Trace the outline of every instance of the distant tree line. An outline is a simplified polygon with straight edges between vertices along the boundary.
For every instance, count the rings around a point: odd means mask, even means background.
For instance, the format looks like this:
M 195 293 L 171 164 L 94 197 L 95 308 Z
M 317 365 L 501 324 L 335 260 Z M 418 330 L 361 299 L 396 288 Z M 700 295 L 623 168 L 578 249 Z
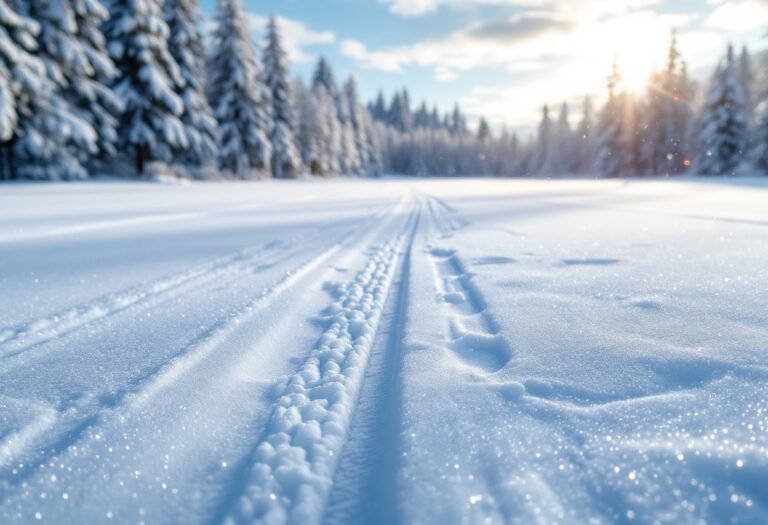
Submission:
M 634 176 L 671 176 L 689 172 L 704 175 L 768 174 L 768 55 L 755 67 L 746 47 L 737 58 L 731 45 L 703 90 L 690 78 L 673 33 L 665 66 L 651 75 L 646 92 L 636 95 L 623 87 L 619 66 L 615 63 L 607 81 L 607 98 L 601 110 L 595 112 L 591 98 L 585 98 L 578 123 L 572 125 L 569 105 L 562 102 L 555 116 L 547 104 L 543 107 L 541 120 L 535 135 L 524 141 L 505 130 L 495 137 L 486 120 L 481 118 L 477 131 L 471 134 L 458 107 L 446 117 L 424 104 L 412 112 L 407 91 L 396 93 L 388 106 L 382 94 L 367 107 L 380 127 L 379 131 L 384 149 L 385 169 L 390 172 L 418 175 L 470 175 L 555 177 L 575 175 L 605 177 Z
M 495 135 L 484 118 L 473 131 L 458 106 L 446 116 L 424 103 L 413 109 L 407 89 L 394 94 L 388 104 L 382 93 L 366 107 L 361 104 L 353 76 L 339 86 L 327 61 L 321 58 L 309 85 L 290 78 L 288 61 L 276 18 L 270 18 L 264 44 L 257 47 L 251 36 L 242 0 L 219 0 L 215 26 L 208 46 L 202 37 L 198 0 L 0 0 L 0 179 L 73 180 L 98 172 L 146 174 L 156 166 L 169 167 L 182 176 L 247 178 L 350 175 L 378 176 L 384 173 L 415 175 L 559 176 L 585 174 L 608 177 L 638 175 L 672 175 L 692 171 L 702 174 L 729 175 L 745 172 L 768 173 L 768 90 L 764 63 L 755 76 L 747 50 L 737 59 L 731 47 L 716 69 L 703 98 L 689 77 L 673 36 L 665 69 L 655 72 L 643 97 L 623 90 L 618 65 L 609 76 L 607 101 L 598 113 L 586 98 L 579 123 L 572 128 L 568 105 L 563 103 L 555 119 L 546 105 L 537 134 L 525 141 L 505 131 Z

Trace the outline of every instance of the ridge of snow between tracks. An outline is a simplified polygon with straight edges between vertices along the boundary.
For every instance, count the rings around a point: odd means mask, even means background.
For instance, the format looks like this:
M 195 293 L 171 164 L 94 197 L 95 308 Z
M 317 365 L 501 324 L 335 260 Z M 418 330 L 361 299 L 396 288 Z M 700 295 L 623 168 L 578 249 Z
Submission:
M 376 250 L 363 270 L 353 279 L 340 287 L 337 299 L 327 312 L 331 317 L 330 327 L 323 334 L 299 370 L 289 379 L 285 392 L 275 405 L 263 438 L 256 449 L 253 466 L 247 478 L 244 491 L 223 523 L 299 524 L 309 525 L 319 520 L 331 487 L 340 452 L 346 440 L 352 414 L 376 333 L 404 239 L 401 234 Z

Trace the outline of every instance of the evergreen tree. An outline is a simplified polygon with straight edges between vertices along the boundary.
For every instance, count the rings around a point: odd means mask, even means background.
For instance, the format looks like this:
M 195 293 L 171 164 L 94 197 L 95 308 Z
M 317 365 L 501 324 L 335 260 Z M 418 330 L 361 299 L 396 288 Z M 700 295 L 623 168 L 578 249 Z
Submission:
M 123 103 L 108 86 L 118 74 L 107 52 L 105 38 L 99 27 L 109 18 L 109 13 L 98 0 L 50 0 L 46 2 L 34 2 L 30 4 L 30 13 L 41 23 L 40 44 L 40 54 L 62 100 L 59 110 L 63 109 L 78 117 L 84 127 L 80 143 L 68 144 L 71 153 L 83 166 L 90 162 L 94 153 L 102 160 L 110 160 L 116 155 L 115 144 L 117 137 L 117 118 L 123 110 Z M 88 136 L 93 134 L 96 138 L 95 150 Z
M 492 140 L 492 134 L 490 126 L 487 120 L 483 117 L 481 117 L 478 127 L 478 131 L 477 135 L 478 141 L 482 144 L 486 144 Z
M 198 27 L 200 15 L 197 0 L 166 0 L 166 19 L 170 30 L 169 51 L 179 66 L 184 85 L 179 94 L 183 102 L 183 110 L 181 117 L 188 145 L 181 158 L 186 163 L 193 166 L 201 166 L 215 159 L 217 151 L 217 124 L 205 94 L 205 47 Z
M 747 46 L 744 45 L 739 59 L 738 70 L 738 78 L 744 94 L 744 107 L 748 115 L 751 115 L 755 108 L 757 95 L 753 90 L 754 76 L 752 68 L 751 60 Z
M 315 110 L 321 124 L 323 132 L 320 136 L 322 140 L 320 146 L 322 165 L 326 168 L 321 173 L 326 176 L 342 175 L 341 159 L 342 155 L 342 130 L 338 115 L 336 99 L 328 92 L 324 83 L 318 83 L 314 89 L 315 105 Z
M 447 120 L 450 122 L 449 127 L 450 130 L 453 135 L 459 137 L 463 137 L 467 135 L 468 131 L 466 119 L 462 113 L 459 106 L 455 105 L 453 111 Z
M 386 121 L 386 116 L 387 112 L 385 99 L 383 91 L 379 91 L 377 95 L 375 103 L 373 103 L 369 109 L 372 117 L 376 120 L 382 122 Z
M 752 152 L 751 161 L 753 167 L 762 175 L 768 175 L 768 102 L 764 102 L 760 106 L 759 117 L 756 125 L 754 137 L 754 146 Z
M 271 95 L 273 126 L 270 136 L 273 148 L 272 169 L 275 177 L 294 177 L 298 175 L 301 169 L 301 158 L 296 140 L 295 122 L 291 102 L 291 94 L 288 76 L 287 56 L 283 48 L 281 37 L 275 17 L 271 15 L 267 30 L 267 44 L 264 55 L 264 62 L 266 83 Z
M 362 125 L 365 130 L 366 142 L 366 164 L 364 167 L 367 175 L 371 177 L 378 177 L 383 174 L 384 164 L 382 146 L 377 125 L 369 113 L 364 111 L 361 114 Z
M 655 175 L 667 175 L 680 173 L 686 169 L 686 161 L 690 155 L 687 138 L 690 128 L 692 92 L 685 65 L 680 59 L 675 31 L 673 32 L 670 44 L 666 69 L 653 74 L 650 81 L 646 103 L 646 128 L 641 149 L 642 160 L 648 174 Z
M 43 61 L 32 55 L 37 47 L 36 38 L 40 30 L 39 24 L 31 19 L 14 12 L 5 0 L 0 0 L 0 140 L 2 144 L 2 164 L 0 172 L 0 179 L 12 179 L 17 177 L 14 158 L 14 144 L 18 138 L 20 117 L 30 114 L 32 101 L 47 99 L 53 86 L 47 75 Z
M 219 166 L 242 178 L 250 176 L 255 172 L 259 175 L 269 175 L 271 171 L 272 146 L 267 134 L 272 128 L 265 93 L 265 88 L 260 77 L 261 71 L 245 16 L 242 0 L 220 0 L 208 69 L 209 76 L 208 97 L 219 125 Z
M 318 62 L 314 72 L 312 83 L 313 89 L 317 89 L 319 86 L 323 86 L 328 95 L 335 99 L 338 95 L 338 87 L 331 67 L 325 57 L 321 57 Z
M 555 125 L 553 137 L 553 146 L 549 152 L 550 158 L 548 162 L 553 175 L 561 176 L 571 174 L 575 171 L 575 154 L 574 135 L 569 122 L 569 108 L 567 102 L 562 103 L 558 119 Z
M 185 83 L 177 64 L 168 50 L 169 29 L 164 19 L 162 8 L 158 0 L 127 0 L 111 2 L 111 16 L 104 27 L 110 54 L 118 70 L 118 77 L 113 87 L 116 94 L 126 105 L 120 121 L 118 144 L 120 151 L 133 155 L 137 171 L 142 174 L 148 161 L 170 161 L 174 155 L 187 147 L 188 143 L 184 127 L 179 118 L 184 111 L 184 103 L 178 95 Z
M 323 150 L 322 155 L 326 169 L 321 173 L 325 175 L 337 175 L 348 172 L 351 161 L 350 157 L 352 138 L 346 126 L 346 105 L 342 103 L 337 83 L 330 65 L 325 58 L 320 57 L 313 76 L 312 88 L 319 117 L 322 121 L 326 138 L 320 146 Z M 344 117 L 344 123 L 340 119 Z
M 542 118 L 539 127 L 534 150 L 531 157 L 531 164 L 529 168 L 530 175 L 539 176 L 549 176 L 553 175 L 551 163 L 552 153 L 551 155 L 554 139 L 554 128 L 553 123 L 549 115 L 549 107 L 545 104 L 542 110 Z
M 358 175 L 361 173 L 362 165 L 357 145 L 354 126 L 351 120 L 351 103 L 343 91 L 341 91 L 336 101 L 338 116 L 341 144 L 339 159 L 339 165 L 342 174 L 351 175 Z
M 409 96 L 406 90 L 394 94 L 390 107 L 388 123 L 402 133 L 410 133 L 413 129 L 413 118 L 410 107 Z
M 733 47 L 729 45 L 725 60 L 719 64 L 711 81 L 707 98 L 701 113 L 701 132 L 699 136 L 700 146 L 697 168 L 699 175 L 734 175 L 743 159 L 747 144 L 747 119 L 745 113 L 745 98 L 738 76 L 738 70 L 734 57 Z
M 322 175 L 328 172 L 327 159 L 323 156 L 328 138 L 328 131 L 325 126 L 325 122 L 317 107 L 316 99 L 313 92 L 306 89 L 301 82 L 297 81 L 294 88 L 294 96 L 298 125 L 298 131 L 297 136 L 304 164 L 312 175 Z
M 594 166 L 595 145 L 594 144 L 594 118 L 591 98 L 586 96 L 583 103 L 582 116 L 577 129 L 575 141 L 575 171 L 579 174 L 590 174 Z
M 369 131 L 369 127 L 365 119 L 365 109 L 360 105 L 356 81 L 354 76 L 350 76 L 344 87 L 343 92 L 349 108 L 349 119 L 353 133 L 354 138 L 355 148 L 358 154 L 359 164 L 358 169 L 369 176 L 376 171 L 376 165 L 375 152 L 371 151 L 372 145 L 368 138 Z
M 38 45 L 35 50 L 36 55 L 41 59 L 47 73 L 46 94 L 40 98 L 30 98 L 27 107 L 28 111 L 22 115 L 19 121 L 19 133 L 13 145 L 13 158 L 17 176 L 22 178 L 56 180 L 67 180 L 87 177 L 87 171 L 84 165 L 90 157 L 98 152 L 96 131 L 86 119 L 86 115 L 73 105 L 67 96 L 71 77 L 80 63 L 90 58 L 83 46 L 84 42 L 77 38 L 75 13 L 67 0 L 60 0 L 53 2 L 16 3 L 20 14 L 33 17 L 39 24 Z M 84 78 L 83 83 L 90 79 Z
M 618 65 L 614 63 L 611 74 L 608 79 L 609 98 L 602 110 L 597 124 L 596 137 L 595 167 L 599 175 L 605 177 L 617 177 L 634 173 L 635 167 L 635 149 L 634 102 L 626 92 L 616 93 L 621 81 L 621 77 L 618 70 Z

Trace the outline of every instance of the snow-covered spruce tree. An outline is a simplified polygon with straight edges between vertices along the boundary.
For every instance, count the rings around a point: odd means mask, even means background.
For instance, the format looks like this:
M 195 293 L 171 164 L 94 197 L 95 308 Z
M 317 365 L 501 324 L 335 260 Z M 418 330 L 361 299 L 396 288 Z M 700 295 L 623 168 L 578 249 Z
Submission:
M 574 135 L 569 122 L 569 108 L 567 103 L 563 101 L 558 118 L 554 126 L 553 143 L 550 153 L 550 159 L 548 163 L 553 175 L 560 176 L 572 174 L 575 170 L 575 154 Z
M 267 28 L 267 43 L 264 54 L 264 64 L 266 84 L 269 90 L 272 109 L 273 126 L 270 135 L 273 148 L 272 161 L 273 176 L 280 178 L 298 176 L 301 170 L 301 156 L 297 145 L 295 120 L 291 103 L 291 87 L 288 77 L 287 55 L 283 48 L 281 37 L 275 16 L 271 16 Z
M 586 174 L 591 173 L 594 165 L 595 146 L 594 143 L 594 120 L 591 97 L 585 97 L 582 110 L 582 117 L 577 128 L 575 140 L 575 171 L 579 174 Z
M 250 34 L 241 0 L 220 0 L 217 15 L 217 26 L 214 32 L 208 68 L 208 97 L 219 125 L 219 163 L 221 168 L 244 178 L 257 174 L 261 176 L 271 174 L 272 147 L 268 135 L 272 127 L 265 87 L 262 80 L 260 66 Z
M 108 161 L 114 158 L 117 135 L 117 120 L 123 109 L 123 103 L 109 87 L 117 73 L 107 51 L 105 38 L 101 31 L 101 25 L 109 18 L 109 13 L 99 0 L 50 0 L 30 3 L 30 14 L 41 23 L 39 55 L 44 59 L 48 71 L 65 105 L 61 107 L 85 122 L 78 122 L 84 126 L 80 140 L 68 145 L 72 154 L 85 166 L 92 161 L 93 154 L 90 136 L 96 134 L 96 158 L 101 161 Z
M 539 126 L 534 150 L 531 159 L 531 163 L 529 167 L 529 173 L 534 176 L 549 176 L 553 175 L 551 163 L 553 143 L 554 143 L 554 126 L 549 114 L 549 109 L 548 105 L 544 105 L 542 111 L 542 118 Z
M 16 178 L 13 145 L 18 137 L 19 117 L 30 113 L 30 100 L 46 98 L 51 87 L 43 62 L 31 54 L 36 49 L 36 37 L 40 28 L 36 22 L 15 12 L 5 0 L 0 0 L 0 142 L 2 142 L 2 164 L 0 168 L 0 179 L 6 180 Z
M 326 167 L 322 175 L 340 175 L 346 166 L 342 166 L 342 160 L 344 156 L 344 133 L 342 124 L 339 117 L 340 113 L 339 103 L 340 99 L 338 86 L 331 68 L 326 59 L 321 57 L 318 63 L 313 76 L 312 91 L 318 116 L 323 122 L 322 126 L 325 138 L 321 144 L 323 163 Z
M 297 137 L 304 165 L 312 175 L 324 175 L 328 172 L 327 159 L 324 154 L 326 150 L 327 130 L 325 126 L 325 121 L 318 110 L 316 99 L 313 92 L 305 88 L 301 81 L 294 82 L 294 96 L 296 113 L 298 122 Z
M 360 175 L 362 170 L 362 164 L 356 141 L 354 127 L 350 115 L 351 111 L 350 102 L 343 92 L 340 92 L 336 101 L 340 130 L 341 146 L 339 160 L 341 173 L 348 175 Z
M 366 120 L 366 116 L 367 110 L 360 104 L 356 81 L 354 76 L 350 76 L 343 88 L 343 95 L 347 102 L 349 110 L 349 121 L 351 125 L 361 170 L 366 176 L 376 176 L 379 169 L 378 167 L 379 161 L 376 160 L 376 153 L 372 150 L 375 146 L 369 138 L 369 126 Z
M 759 105 L 757 110 L 759 115 L 755 128 L 754 137 L 754 144 L 750 158 L 751 164 L 758 173 L 764 175 L 768 175 L 768 99 Z
M 636 154 L 634 110 L 634 102 L 626 91 L 617 94 L 616 91 L 621 81 L 618 69 L 618 64 L 614 63 L 612 72 L 608 79 L 609 98 L 600 114 L 597 126 L 596 137 L 595 168 L 599 176 L 606 177 L 616 177 L 634 174 L 636 166 Z
M 676 35 L 673 31 L 669 49 L 666 69 L 655 72 L 650 79 L 646 101 L 645 115 L 646 127 L 640 152 L 646 173 L 652 175 L 668 175 L 681 173 L 687 169 L 686 161 L 690 155 L 688 144 L 688 137 L 692 115 L 690 108 L 693 96 L 692 87 L 688 78 L 685 65 L 680 59 L 680 54 L 677 47 Z
M 147 163 L 155 161 L 169 162 L 177 155 L 189 146 L 184 127 L 180 119 L 184 109 L 184 103 L 178 94 L 183 89 L 184 80 L 168 48 L 169 30 L 164 18 L 162 6 L 158 0 L 122 0 L 111 2 L 110 11 L 111 17 L 104 26 L 104 32 L 108 42 L 108 50 L 118 70 L 118 77 L 112 89 L 126 105 L 118 129 L 118 146 L 120 151 L 133 157 L 137 172 L 142 174 Z
M 41 84 L 32 88 L 32 93 L 25 93 L 23 111 L 18 112 L 18 129 L 13 139 L 11 156 L 14 175 L 19 178 L 46 180 L 69 180 L 87 177 L 87 171 L 82 162 L 97 151 L 97 134 L 82 115 L 78 115 L 63 93 L 67 83 L 61 68 L 66 67 L 66 63 L 58 64 L 57 59 L 62 47 L 76 55 L 79 42 L 70 35 L 62 35 L 57 24 L 62 20 L 71 28 L 75 22 L 67 3 L 60 2 L 53 5 L 46 3 L 29 3 L 18 1 L 12 5 L 20 15 L 37 19 L 39 31 L 36 45 L 27 46 L 41 61 L 45 74 L 34 79 Z
M 738 70 L 734 57 L 733 47 L 729 45 L 725 60 L 719 64 L 711 80 L 707 97 L 700 115 L 701 120 L 700 145 L 696 168 L 699 175 L 735 175 L 739 166 L 743 160 L 747 146 L 747 117 L 745 113 L 745 104 L 744 93 L 738 77 Z
M 412 131 L 413 127 L 413 118 L 410 107 L 410 98 L 407 91 L 405 90 L 401 93 L 399 92 L 394 94 L 392 100 L 388 114 L 388 123 L 401 133 L 408 133 Z
M 343 153 L 342 136 L 342 127 L 338 117 L 337 98 L 327 91 L 324 84 L 317 84 L 313 90 L 317 114 L 321 121 L 324 131 L 324 140 L 321 146 L 323 151 L 322 155 L 326 161 L 324 163 L 327 168 L 323 175 L 328 176 L 343 175 L 341 161 Z
M 738 68 L 738 78 L 744 94 L 744 106 L 749 120 L 750 116 L 755 108 L 757 95 L 754 91 L 754 76 L 751 58 L 746 44 L 742 49 L 739 59 Z
M 362 110 L 361 115 L 362 125 L 365 130 L 366 139 L 367 161 L 365 166 L 366 174 L 371 177 L 379 177 L 383 175 L 384 171 L 384 163 L 381 134 L 378 123 L 376 123 L 368 111 Z
M 166 0 L 166 19 L 171 35 L 168 44 L 169 51 L 177 63 L 184 82 L 180 95 L 183 102 L 183 111 L 180 117 L 185 132 L 188 145 L 179 160 L 191 166 L 201 166 L 215 161 L 217 150 L 217 124 L 205 94 L 205 47 L 199 27 L 200 16 L 197 0 Z

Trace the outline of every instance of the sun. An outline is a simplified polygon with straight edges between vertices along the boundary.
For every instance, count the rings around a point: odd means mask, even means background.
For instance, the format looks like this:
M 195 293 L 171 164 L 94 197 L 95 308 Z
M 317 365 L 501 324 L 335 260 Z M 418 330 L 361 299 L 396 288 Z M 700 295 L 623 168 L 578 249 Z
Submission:
M 646 12 L 602 22 L 593 25 L 582 32 L 581 51 L 587 59 L 589 74 L 596 74 L 595 68 L 601 68 L 601 78 L 605 78 L 610 71 L 610 67 L 614 60 L 618 63 L 619 72 L 622 79 L 621 88 L 637 93 L 645 89 L 654 69 L 665 62 L 671 28 Z

